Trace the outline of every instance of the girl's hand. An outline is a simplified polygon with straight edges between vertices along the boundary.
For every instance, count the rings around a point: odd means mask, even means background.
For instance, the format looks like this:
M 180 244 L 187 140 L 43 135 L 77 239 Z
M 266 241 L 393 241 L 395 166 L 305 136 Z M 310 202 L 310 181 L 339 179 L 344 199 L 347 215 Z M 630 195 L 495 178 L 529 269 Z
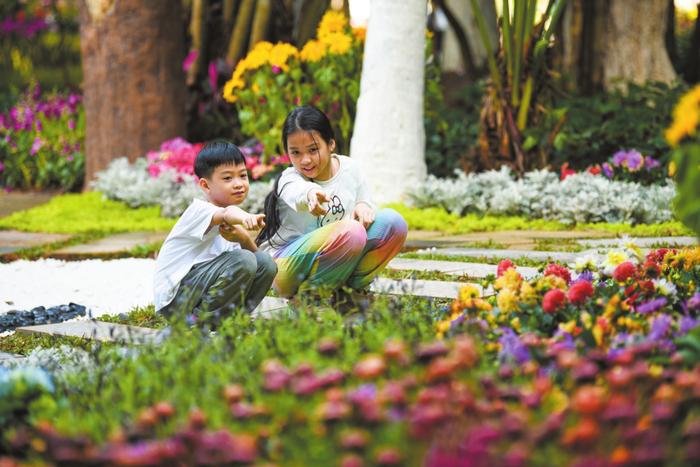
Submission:
M 370 206 L 365 203 L 358 203 L 355 207 L 353 214 L 353 219 L 358 221 L 363 224 L 366 229 L 374 222 L 375 218 L 375 212 Z
M 327 194 L 320 190 L 313 189 L 308 192 L 307 196 L 308 204 L 308 209 L 311 214 L 317 217 L 326 214 L 327 209 L 322 206 L 322 203 L 326 202 L 330 202 L 330 198 Z

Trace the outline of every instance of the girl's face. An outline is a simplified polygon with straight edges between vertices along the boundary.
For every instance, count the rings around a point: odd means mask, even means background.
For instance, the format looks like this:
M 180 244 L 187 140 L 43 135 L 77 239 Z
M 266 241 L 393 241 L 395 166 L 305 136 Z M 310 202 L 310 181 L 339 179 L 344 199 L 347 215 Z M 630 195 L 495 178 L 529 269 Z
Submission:
M 298 172 L 308 178 L 323 181 L 330 179 L 332 176 L 332 170 L 331 155 L 335 147 L 335 141 L 326 142 L 316 130 L 310 131 L 297 131 L 287 136 L 287 147 L 291 163 Z

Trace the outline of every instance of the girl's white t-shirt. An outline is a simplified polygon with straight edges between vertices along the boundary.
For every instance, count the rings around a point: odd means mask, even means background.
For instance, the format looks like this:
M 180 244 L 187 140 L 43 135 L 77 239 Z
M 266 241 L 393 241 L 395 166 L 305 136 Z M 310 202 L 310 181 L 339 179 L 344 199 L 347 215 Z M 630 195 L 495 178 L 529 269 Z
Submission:
M 155 309 L 159 310 L 171 302 L 175 296 L 181 281 L 194 265 L 213 259 L 222 253 L 241 248 L 237 242 L 231 242 L 223 238 L 219 233 L 219 229 L 214 226 L 210 229 L 212 215 L 221 208 L 206 201 L 194 199 L 179 219 L 164 242 L 159 252 L 156 262 L 156 270 L 154 278 L 154 297 Z
M 332 154 L 339 162 L 339 168 L 337 172 L 331 179 L 324 181 L 317 181 L 309 179 L 302 175 L 293 167 L 286 168 L 280 178 L 278 185 L 278 210 L 280 226 L 276 234 L 269 240 L 262 243 L 259 248 L 272 254 L 298 237 L 330 223 L 345 219 L 351 219 L 354 210 L 357 203 L 364 202 L 374 207 L 369 190 L 356 161 L 346 156 Z M 332 199 L 327 205 L 328 211 L 325 215 L 317 217 L 309 213 L 307 193 L 313 188 L 322 190 Z

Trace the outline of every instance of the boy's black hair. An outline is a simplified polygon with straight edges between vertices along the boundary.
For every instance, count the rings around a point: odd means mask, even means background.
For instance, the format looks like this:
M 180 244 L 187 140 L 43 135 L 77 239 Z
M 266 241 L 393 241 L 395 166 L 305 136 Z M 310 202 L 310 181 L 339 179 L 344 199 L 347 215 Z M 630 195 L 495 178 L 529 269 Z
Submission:
M 215 169 L 222 165 L 228 164 L 237 165 L 246 163 L 245 157 L 237 146 L 232 143 L 225 140 L 216 140 L 205 144 L 196 157 L 194 164 L 194 172 L 200 178 L 210 178 Z
M 303 131 L 310 132 L 315 131 L 319 134 L 326 144 L 330 144 L 331 140 L 335 139 L 332 126 L 327 116 L 319 109 L 311 105 L 304 105 L 295 108 L 289 113 L 284 122 L 282 130 L 282 144 L 285 152 L 288 152 L 288 136 L 298 131 Z M 266 196 L 264 206 L 265 221 L 266 225 L 259 233 L 255 241 L 259 245 L 265 241 L 270 241 L 279 229 L 280 223 L 278 209 L 278 199 L 285 186 L 279 187 L 279 181 L 282 174 L 279 174 L 275 180 L 272 191 Z

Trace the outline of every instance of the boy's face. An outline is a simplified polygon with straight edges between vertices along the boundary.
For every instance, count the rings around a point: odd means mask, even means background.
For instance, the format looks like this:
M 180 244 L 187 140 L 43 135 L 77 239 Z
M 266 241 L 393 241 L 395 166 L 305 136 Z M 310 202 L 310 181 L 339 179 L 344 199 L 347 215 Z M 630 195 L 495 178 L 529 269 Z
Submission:
M 247 170 L 244 164 L 226 164 L 216 167 L 212 174 L 209 178 L 200 178 L 199 184 L 206 194 L 208 199 L 211 203 L 221 207 L 225 207 L 231 205 L 237 205 L 243 202 L 247 195 L 249 190 L 249 184 Z

